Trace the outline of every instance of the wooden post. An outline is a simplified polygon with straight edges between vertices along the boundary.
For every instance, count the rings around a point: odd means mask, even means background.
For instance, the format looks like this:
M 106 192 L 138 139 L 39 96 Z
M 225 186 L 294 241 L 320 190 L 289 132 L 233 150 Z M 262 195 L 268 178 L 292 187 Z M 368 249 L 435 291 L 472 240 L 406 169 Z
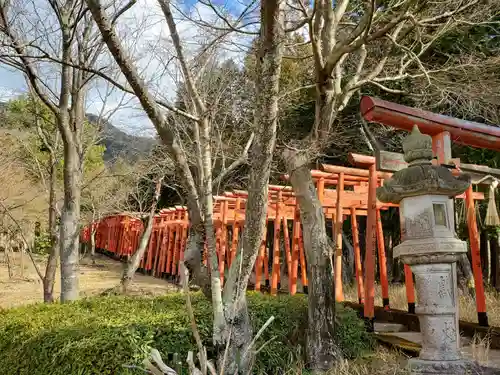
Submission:
M 380 278 L 382 293 L 383 306 L 385 310 L 389 310 L 390 303 L 389 300 L 389 286 L 387 272 L 387 263 L 385 251 L 385 247 L 381 217 L 380 211 L 378 208 L 376 212 L 377 228 L 377 237 L 378 253 L 380 273 Z
M 366 320 L 367 330 L 373 333 L 374 327 L 374 303 L 375 291 L 374 287 L 375 277 L 375 260 L 376 238 L 376 198 L 377 176 L 375 163 L 369 167 L 368 206 L 366 236 L 365 269 L 365 294 L 364 319 Z
M 344 173 L 340 172 L 337 187 L 337 200 L 336 204 L 335 227 L 336 250 L 335 255 L 335 293 L 336 299 L 339 303 L 344 300 L 343 292 L 342 277 L 342 235 L 343 213 L 343 203 L 342 201 L 344 193 Z
M 171 273 L 171 267 L 175 242 L 175 237 L 174 224 L 170 224 L 172 225 L 169 225 L 169 235 L 167 251 L 166 262 L 166 266 L 162 265 L 162 272 L 169 274 Z M 173 212 L 173 220 L 177 220 L 177 212 Z
M 188 224 L 182 224 L 182 241 L 179 259 L 178 270 L 178 272 L 177 272 L 180 277 L 181 274 L 181 264 L 183 263 L 184 259 L 184 253 L 187 241 L 188 229 Z
M 304 293 L 306 293 L 307 295 L 308 289 L 308 285 L 307 270 L 306 259 L 305 255 L 303 241 L 302 228 L 303 227 L 299 226 L 299 238 L 298 240 L 299 254 L 301 270 L 301 279 L 303 287 Z
M 278 191 L 278 195 L 276 203 L 276 216 L 274 222 L 274 230 L 273 255 L 272 274 L 271 291 L 271 295 L 275 295 L 277 294 L 279 278 L 280 264 L 280 237 L 281 217 L 280 208 L 281 210 L 282 191 Z
M 141 261 L 142 266 L 144 269 L 144 271 L 148 271 L 151 269 L 151 265 L 153 253 L 160 243 L 161 238 L 160 237 L 160 232 L 161 228 L 157 228 L 156 230 L 151 233 L 151 236 L 148 248 Z M 127 253 L 126 253 L 126 255 L 132 255 Z M 155 241 L 152 240 L 155 239 Z
M 221 241 L 221 222 L 215 222 L 214 220 L 215 232 L 216 252 L 219 266 L 218 266 L 220 270 L 220 261 Z
M 179 265 L 180 263 L 180 258 L 182 250 L 183 242 L 183 224 L 176 224 L 175 226 L 175 230 L 177 234 L 176 237 L 176 246 L 174 256 L 174 260 L 175 258 L 174 264 L 172 268 L 172 274 L 176 276 L 178 269 L 180 269 Z M 184 220 L 184 216 L 185 212 L 184 209 L 179 209 L 178 216 L 178 220 Z
M 168 224 L 164 224 L 162 228 L 161 244 L 157 250 L 155 254 L 154 264 L 153 269 L 153 276 L 157 276 L 161 267 L 162 260 L 164 252 L 167 250 L 168 246 L 169 227 Z M 171 213 L 166 214 L 167 222 L 169 221 L 171 217 Z M 160 276 L 161 278 L 161 274 L 160 272 Z
M 241 199 L 239 196 L 236 200 L 234 214 L 234 218 L 232 228 L 232 237 L 231 252 L 229 266 L 230 267 L 236 255 L 237 250 L 238 246 L 239 235 L 239 231 L 238 214 L 240 209 L 241 203 Z
M 408 312 L 412 314 L 415 314 L 415 292 L 414 288 L 413 275 L 410 266 L 406 264 L 404 264 L 405 283 L 408 307 Z
M 324 200 L 324 191 L 325 179 L 324 177 L 320 177 L 317 182 L 317 192 L 319 201 L 323 204 Z
M 359 239 L 359 233 L 356 215 L 356 209 L 353 207 L 351 207 L 351 224 L 353 240 L 353 245 L 355 261 L 355 272 L 357 283 L 358 296 L 358 300 L 360 304 L 364 304 L 365 300 L 364 299 L 363 271 L 362 269 L 360 248 Z
M 297 205 L 295 206 L 294 215 L 292 235 L 292 260 L 290 280 L 290 294 L 292 295 L 296 294 L 297 290 L 298 269 L 299 257 L 299 242 L 300 220 L 300 214 Z
M 288 287 L 290 293 L 291 291 L 291 257 L 290 240 L 288 228 L 288 221 L 286 216 L 284 214 L 283 219 L 283 231 L 284 235 L 285 255 L 285 259 L 287 264 L 288 280 Z M 282 275 L 281 278 L 283 279 Z
M 228 201 L 226 200 L 221 203 L 222 214 L 222 218 L 220 226 L 220 242 L 219 265 L 219 269 L 221 281 L 222 286 L 224 283 L 225 261 L 226 252 L 227 232 L 227 225 L 228 205 Z
M 486 303 L 482 271 L 481 267 L 480 248 L 480 241 L 477 226 L 472 186 L 471 184 L 466 191 L 467 217 L 467 222 L 469 235 L 469 239 L 471 251 L 471 256 L 473 272 L 475 282 L 476 296 L 476 305 L 479 325 L 487 327 L 488 325 L 488 319 L 486 309 Z
M 270 249 L 267 245 L 267 229 L 265 231 L 266 236 L 264 239 L 264 244 L 263 251 L 264 249 L 263 258 L 264 279 L 265 285 L 266 287 L 270 287 L 270 283 L 271 279 L 269 273 L 269 263 Z M 267 223 L 266 222 L 266 226 L 267 228 Z
M 175 239 L 174 250 L 173 254 L 172 275 L 176 275 L 177 273 L 178 266 L 180 254 L 180 249 L 182 242 L 182 227 L 179 223 L 174 225 Z M 178 220 L 182 218 L 182 212 L 179 212 L 179 216 Z
M 266 278 L 268 277 L 267 268 L 264 264 L 265 262 L 265 257 L 267 238 L 267 231 L 268 217 L 266 216 L 265 226 L 261 243 L 255 266 L 255 290 L 260 291 L 261 285 L 262 271 L 263 265 L 265 268 L 265 274 Z

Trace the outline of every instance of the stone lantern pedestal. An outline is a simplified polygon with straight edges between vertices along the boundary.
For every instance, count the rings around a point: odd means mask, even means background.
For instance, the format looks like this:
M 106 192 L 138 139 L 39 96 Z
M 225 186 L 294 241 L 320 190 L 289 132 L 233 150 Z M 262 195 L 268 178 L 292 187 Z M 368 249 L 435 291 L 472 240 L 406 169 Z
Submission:
M 430 136 L 422 135 L 415 126 L 410 136 L 405 139 L 403 147 L 408 167 L 397 172 L 377 190 L 377 197 L 381 202 L 399 203 L 402 243 L 394 248 L 394 257 L 400 258 L 404 263 L 410 265 L 416 279 L 417 302 L 416 313 L 419 317 L 422 340 L 422 348 L 419 358 L 410 360 L 411 374 L 423 374 L 458 375 L 465 374 L 472 363 L 461 358 L 458 319 L 458 301 L 456 271 L 456 264 L 460 254 L 467 251 L 465 242 L 458 239 L 455 232 L 454 213 L 449 211 L 451 197 L 464 192 L 470 184 L 470 177 L 465 175 L 454 177 L 446 167 L 432 165 L 432 140 Z

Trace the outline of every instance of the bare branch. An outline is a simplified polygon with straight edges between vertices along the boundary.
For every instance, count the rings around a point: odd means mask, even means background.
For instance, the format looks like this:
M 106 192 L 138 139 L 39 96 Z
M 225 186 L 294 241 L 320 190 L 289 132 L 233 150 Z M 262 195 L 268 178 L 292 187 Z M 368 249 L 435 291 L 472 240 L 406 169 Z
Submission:
M 9 217 L 15 224 L 19 230 L 22 238 L 27 250 L 27 252 L 40 279 L 42 282 L 44 279 L 44 277 L 37 265 L 32 253 L 31 249 L 31 245 L 24 235 L 23 230 L 21 226 L 11 213 L 9 209 L 5 206 L 3 202 L 0 200 L 0 205 L 3 210 L 3 212 L 9 216 Z
M 213 180 L 213 186 L 215 187 L 219 185 L 223 180 L 226 176 L 238 167 L 246 162 L 248 157 L 248 153 L 254 139 L 255 134 L 251 133 L 250 137 L 245 146 L 242 153 L 239 158 L 233 161 L 227 168 L 220 172 L 218 176 Z

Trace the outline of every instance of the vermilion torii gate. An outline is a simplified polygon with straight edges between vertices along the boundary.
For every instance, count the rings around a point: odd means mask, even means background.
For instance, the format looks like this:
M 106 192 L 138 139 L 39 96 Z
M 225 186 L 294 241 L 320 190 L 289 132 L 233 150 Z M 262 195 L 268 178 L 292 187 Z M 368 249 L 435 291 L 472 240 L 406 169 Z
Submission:
M 375 190 L 391 173 L 405 165 L 397 154 L 379 152 L 376 158 L 357 154 L 349 154 L 349 160 L 356 168 L 332 165 L 322 165 L 320 170 L 313 170 L 312 174 L 327 220 L 332 222 L 332 237 L 336 240 L 335 259 L 335 293 L 337 301 L 343 301 L 342 278 L 342 224 L 347 215 L 351 215 L 355 268 L 359 302 L 364 304 L 364 314 L 366 319 L 374 319 L 375 250 L 378 251 L 383 306 L 389 309 L 389 294 L 382 227 L 380 219 L 380 211 L 392 206 L 376 201 Z M 306 260 L 303 246 L 298 204 L 290 186 L 269 185 L 268 220 L 273 228 L 271 246 L 266 246 L 267 234 L 263 237 L 255 268 L 255 289 L 259 290 L 262 282 L 269 283 L 272 295 L 277 293 L 281 278 L 281 262 L 285 263 L 289 278 L 288 291 L 292 294 L 297 293 L 298 273 L 300 268 L 302 286 L 307 287 Z M 362 115 L 368 120 L 408 130 L 415 124 L 433 136 L 435 153 L 439 163 L 458 162 L 451 158 L 451 140 L 479 147 L 487 147 L 496 150 L 500 149 L 500 129 L 449 118 L 364 96 L 361 102 Z M 142 269 L 156 276 L 177 275 L 186 243 L 189 223 L 186 207 L 177 206 L 162 210 L 156 215 L 149 247 L 141 262 Z M 247 191 L 233 190 L 214 197 L 214 217 L 216 228 L 218 267 L 223 280 L 225 268 L 231 265 L 237 250 L 239 234 L 244 226 Z M 98 229 L 96 239 L 97 247 L 120 256 L 126 256 L 135 252 L 142 227 L 141 221 L 126 214 L 106 217 L 95 225 Z M 486 309 L 479 256 L 479 247 L 473 199 L 484 199 L 482 194 L 473 192 L 471 187 L 461 198 L 466 198 L 473 260 L 474 274 L 476 280 L 478 317 L 481 324 L 487 325 Z M 363 274 L 356 216 L 367 215 L 366 248 L 364 264 L 365 278 Z M 408 305 L 411 312 L 415 302 L 411 270 L 405 269 Z M 496 172 L 485 167 L 462 164 L 464 168 L 490 174 Z M 281 233 L 283 233 L 285 252 L 282 260 L 280 249 Z M 90 225 L 82 234 L 82 242 L 88 241 Z M 292 220 L 291 234 L 288 224 Z
M 451 142 L 474 147 L 500 151 L 500 128 L 478 123 L 454 118 L 398 104 L 367 96 L 361 98 L 360 107 L 361 113 L 365 120 L 390 126 L 410 132 L 414 125 L 418 126 L 421 132 L 432 136 L 433 142 L 433 150 L 438 163 L 447 165 L 454 164 L 459 168 L 459 163 L 451 157 Z M 467 209 L 467 219 L 469 231 L 472 263 L 476 289 L 476 304 L 478 315 L 478 323 L 483 326 L 488 326 L 483 280 L 480 259 L 479 239 L 475 214 L 472 185 L 465 194 Z M 374 317 L 370 302 L 365 305 L 365 317 Z M 378 153 L 377 158 L 377 165 L 382 168 L 384 156 Z M 369 193 L 369 199 L 375 197 L 375 192 L 372 188 Z M 393 168 L 402 158 L 393 158 Z M 370 227 L 376 226 L 375 221 L 372 217 L 369 223 Z M 375 170 L 375 164 L 372 164 L 371 169 Z

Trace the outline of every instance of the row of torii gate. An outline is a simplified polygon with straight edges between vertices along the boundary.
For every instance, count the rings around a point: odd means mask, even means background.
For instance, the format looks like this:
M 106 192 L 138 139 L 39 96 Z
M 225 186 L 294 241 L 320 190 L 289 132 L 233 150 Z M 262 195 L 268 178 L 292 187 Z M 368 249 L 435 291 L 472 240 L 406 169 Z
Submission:
M 348 157 L 354 168 L 331 165 L 321 165 L 321 169 L 312 171 L 319 199 L 322 203 L 326 219 L 332 222 L 332 236 L 335 240 L 335 293 L 337 301 L 343 301 L 342 268 L 342 225 L 347 216 L 351 217 L 356 282 L 359 302 L 364 305 L 364 316 L 368 319 L 374 318 L 376 256 L 377 252 L 383 306 L 389 310 L 389 282 L 380 211 L 397 205 L 378 202 L 375 195 L 376 188 L 391 176 L 391 172 L 405 166 L 398 154 L 381 152 L 375 157 L 351 153 Z M 299 279 L 305 290 L 308 284 L 306 269 L 306 259 L 302 238 L 299 208 L 291 186 L 269 185 L 269 195 L 267 219 L 273 223 L 272 244 L 267 248 L 267 232 L 263 237 L 255 266 L 255 276 L 254 289 L 260 290 L 263 282 L 270 285 L 270 294 L 278 294 L 282 266 L 286 265 L 289 294 L 296 294 Z M 368 120 L 408 130 L 416 123 L 422 132 L 432 135 L 436 162 L 446 165 L 453 161 L 455 171 L 460 170 L 460 161 L 451 158 L 451 141 L 481 148 L 500 149 L 500 129 L 450 118 L 364 96 L 361 102 L 362 115 Z M 178 274 L 187 239 L 189 220 L 186 208 L 179 206 L 162 210 L 156 215 L 149 246 L 140 267 L 158 277 Z M 238 240 L 245 221 L 245 206 L 248 192 L 240 190 L 234 190 L 214 197 L 214 219 L 216 227 L 217 249 L 220 276 L 224 281 L 224 273 L 234 260 L 238 246 Z M 97 224 L 96 247 L 125 257 L 133 253 L 137 247 L 142 227 L 141 221 L 128 215 L 118 215 L 105 218 Z M 484 199 L 484 193 L 474 192 L 471 186 L 465 193 L 455 198 L 466 200 L 472 264 L 476 288 L 476 301 L 479 323 L 487 326 L 486 309 L 474 200 Z M 404 271 L 409 313 L 415 311 L 415 297 L 412 273 L 406 265 Z M 367 216 L 365 258 L 361 260 L 361 254 L 357 216 Z M 477 175 L 500 172 L 486 167 L 462 164 L 462 168 Z M 280 238 L 284 238 L 284 259 L 280 259 Z M 88 229 L 83 235 L 83 242 L 88 239 Z

